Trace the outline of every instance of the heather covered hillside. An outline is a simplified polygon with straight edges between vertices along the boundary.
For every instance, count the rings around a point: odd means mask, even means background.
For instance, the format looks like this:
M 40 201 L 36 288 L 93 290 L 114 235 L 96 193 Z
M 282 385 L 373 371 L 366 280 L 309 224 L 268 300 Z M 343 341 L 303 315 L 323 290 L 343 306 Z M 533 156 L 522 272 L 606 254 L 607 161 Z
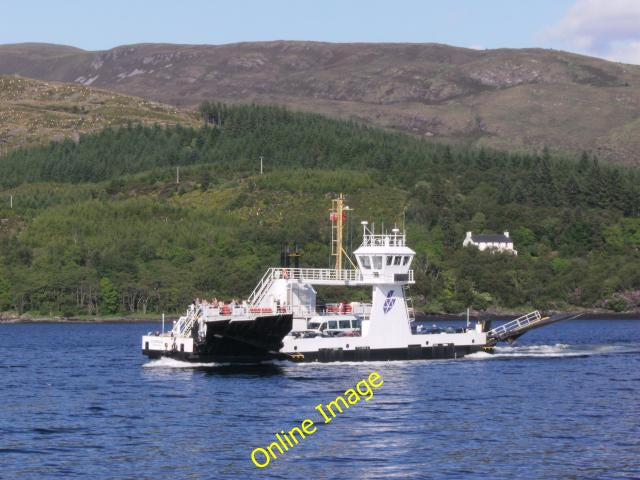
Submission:
M 184 111 L 151 101 L 75 84 L 65 84 L 57 82 L 47 82 L 11 76 L 0 75 L 0 155 L 18 147 L 62 140 L 68 138 L 77 141 L 80 134 L 99 131 L 108 126 L 115 127 L 132 123 L 166 125 L 180 123 L 187 125 L 196 123 L 196 118 L 193 112 Z

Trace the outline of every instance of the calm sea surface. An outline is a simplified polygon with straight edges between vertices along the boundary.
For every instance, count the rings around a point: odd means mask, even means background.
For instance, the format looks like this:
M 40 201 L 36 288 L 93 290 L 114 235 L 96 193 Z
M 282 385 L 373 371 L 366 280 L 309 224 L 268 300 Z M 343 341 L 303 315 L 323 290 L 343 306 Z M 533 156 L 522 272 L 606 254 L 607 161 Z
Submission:
M 149 362 L 139 351 L 140 335 L 159 326 L 155 324 L 46 324 L 0 325 L 0 477 L 8 479 L 84 478 L 105 479 L 239 479 L 254 478 L 321 479 L 458 478 L 513 479 L 640 478 L 640 320 L 575 320 L 532 331 L 521 338 L 517 346 L 500 348 L 495 356 L 480 353 L 464 360 L 303 365 L 282 363 L 250 367 L 213 366 L 195 367 L 168 360 Z M 378 371 L 385 382 L 368 402 L 362 400 L 325 425 L 314 406 L 331 401 L 374 371 Z M 317 423 L 317 431 L 260 470 L 251 463 L 251 451 L 274 441 L 274 433 L 297 426 L 307 417 Z

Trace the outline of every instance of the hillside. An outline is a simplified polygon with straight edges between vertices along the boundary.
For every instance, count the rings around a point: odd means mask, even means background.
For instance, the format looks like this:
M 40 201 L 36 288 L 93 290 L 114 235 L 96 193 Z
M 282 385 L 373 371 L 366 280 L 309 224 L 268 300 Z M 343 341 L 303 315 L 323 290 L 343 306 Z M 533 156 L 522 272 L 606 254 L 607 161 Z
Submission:
M 16 147 L 70 138 L 77 141 L 80 134 L 98 131 L 108 126 L 125 125 L 130 122 L 150 125 L 156 123 L 162 125 L 180 123 L 188 125 L 196 122 L 194 113 L 182 111 L 159 103 L 74 84 L 64 84 L 57 82 L 46 82 L 10 76 L 0 75 L 0 155 Z
M 296 109 L 347 119 L 355 119 L 374 125 L 451 142 L 513 150 L 537 151 L 546 145 L 555 151 L 590 152 L 605 160 L 624 165 L 640 165 L 640 67 L 615 63 L 559 51 L 536 49 L 473 50 L 434 44 L 339 44 L 279 41 L 222 45 L 191 45 L 145 44 L 122 46 L 107 51 L 91 52 L 56 45 L 26 44 L 0 46 L 0 73 L 97 86 L 182 107 L 195 107 L 203 101 L 212 99 L 233 103 L 281 104 Z
M 330 225 L 326 216 L 331 197 L 344 191 L 353 210 L 346 243 L 357 245 L 360 219 L 390 226 L 406 222 L 410 244 L 418 252 L 414 265 L 417 283 L 410 291 L 420 309 L 460 313 L 464 308 L 524 310 L 531 308 L 605 308 L 613 311 L 640 310 L 640 172 L 605 166 L 586 156 L 577 162 L 543 153 L 532 155 L 437 145 L 414 137 L 273 107 L 229 107 L 208 103 L 200 112 L 216 124 L 200 128 L 127 126 L 81 137 L 77 143 L 69 141 L 10 152 L 0 163 L 0 310 L 52 315 L 179 311 L 194 297 L 246 297 L 266 268 L 278 263 L 281 243 L 298 241 L 302 247 L 302 266 L 330 266 Z M 493 255 L 460 246 L 467 230 L 478 233 L 510 231 L 520 255 Z M 320 299 L 340 300 L 346 293 L 328 288 L 319 290 Z M 265 175 L 258 174 L 258 155 L 265 155 Z M 180 166 L 180 184 L 175 183 L 175 167 Z

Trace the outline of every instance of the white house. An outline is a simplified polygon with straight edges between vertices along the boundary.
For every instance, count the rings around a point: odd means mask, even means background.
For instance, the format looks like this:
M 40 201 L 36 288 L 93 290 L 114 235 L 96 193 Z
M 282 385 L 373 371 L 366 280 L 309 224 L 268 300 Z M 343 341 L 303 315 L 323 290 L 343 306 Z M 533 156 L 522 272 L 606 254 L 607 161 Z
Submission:
M 508 252 L 517 255 L 517 251 L 515 250 L 513 241 L 510 237 L 508 231 L 503 232 L 503 234 L 474 234 L 470 231 L 468 231 L 463 242 L 463 247 L 474 246 L 483 251 L 489 249 L 498 252 Z

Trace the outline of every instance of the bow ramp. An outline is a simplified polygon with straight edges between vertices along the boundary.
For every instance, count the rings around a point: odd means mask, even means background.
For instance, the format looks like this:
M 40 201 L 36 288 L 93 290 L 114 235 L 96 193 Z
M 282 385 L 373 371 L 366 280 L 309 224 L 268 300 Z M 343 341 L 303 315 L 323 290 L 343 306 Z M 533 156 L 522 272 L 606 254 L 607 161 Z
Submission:
M 499 342 L 505 342 L 512 343 L 529 330 L 560 321 L 579 316 L 577 315 L 563 315 L 543 316 L 536 310 L 498 327 L 487 332 L 487 344 L 494 345 Z

